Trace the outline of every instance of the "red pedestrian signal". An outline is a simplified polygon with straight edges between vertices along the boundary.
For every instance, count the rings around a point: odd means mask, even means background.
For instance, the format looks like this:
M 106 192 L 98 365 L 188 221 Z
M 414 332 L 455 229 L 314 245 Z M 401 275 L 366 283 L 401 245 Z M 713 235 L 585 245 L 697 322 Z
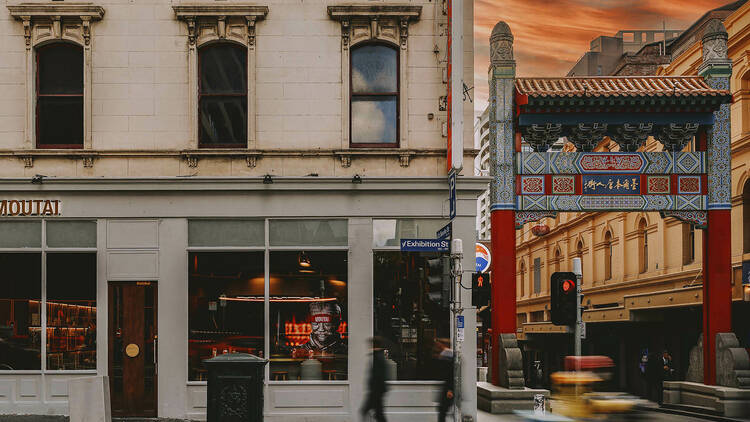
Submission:
M 472 305 L 478 308 L 489 305 L 491 293 L 489 273 L 472 273 Z
M 575 282 L 574 282 L 571 280 L 564 280 L 562 286 L 562 290 L 566 293 L 570 292 L 570 291 L 575 289 Z
M 556 325 L 575 325 L 577 314 L 577 279 L 575 274 L 570 272 L 556 272 L 552 274 L 550 282 L 550 310 L 551 322 Z

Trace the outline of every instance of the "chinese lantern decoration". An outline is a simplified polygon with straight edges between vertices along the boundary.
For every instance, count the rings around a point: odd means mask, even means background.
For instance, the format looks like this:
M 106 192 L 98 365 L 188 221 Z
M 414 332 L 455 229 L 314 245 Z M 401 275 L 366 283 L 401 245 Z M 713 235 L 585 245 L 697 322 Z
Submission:
M 538 237 L 542 237 L 550 232 L 550 227 L 547 225 L 540 221 L 535 225 L 531 228 L 531 233 Z

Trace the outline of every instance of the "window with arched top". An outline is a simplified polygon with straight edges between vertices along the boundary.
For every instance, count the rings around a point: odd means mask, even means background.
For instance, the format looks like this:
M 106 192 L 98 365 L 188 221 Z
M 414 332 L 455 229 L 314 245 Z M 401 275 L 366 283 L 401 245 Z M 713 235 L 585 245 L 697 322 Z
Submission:
M 682 226 L 683 252 L 683 265 L 687 265 L 693 262 L 695 258 L 695 228 L 692 224 L 688 223 L 683 223 Z
M 84 61 L 83 48 L 77 44 L 62 42 L 56 42 L 36 48 L 36 144 L 38 148 L 83 148 L 84 140 Z
M 581 261 L 583 257 L 583 253 L 584 245 L 582 239 L 578 239 L 580 240 L 577 243 L 575 253 L 575 257 L 581 259 Z M 581 285 L 585 284 L 582 278 Z
M 247 136 L 248 130 L 247 47 L 230 42 L 220 42 L 205 45 L 199 48 L 199 77 L 198 92 L 199 146 L 212 148 L 241 147 L 246 147 L 248 140 Z
M 743 204 L 743 253 L 750 253 L 750 179 L 745 184 L 743 190 L 742 198 Z
M 519 288 L 520 295 L 518 296 L 522 297 L 525 296 L 525 279 L 526 269 L 525 262 L 522 260 L 520 264 L 520 290 Z
M 555 273 L 560 271 L 561 251 L 559 247 L 555 249 L 554 254 L 554 269 Z
M 351 55 L 350 124 L 350 146 L 355 147 L 399 147 L 399 52 L 397 47 L 382 43 L 364 43 L 351 48 Z
M 639 260 L 639 273 L 644 273 L 648 271 L 648 240 L 647 223 L 645 219 L 641 219 L 638 226 Z
M 604 236 L 604 279 L 609 281 L 612 277 L 612 237 L 611 232 L 607 231 Z

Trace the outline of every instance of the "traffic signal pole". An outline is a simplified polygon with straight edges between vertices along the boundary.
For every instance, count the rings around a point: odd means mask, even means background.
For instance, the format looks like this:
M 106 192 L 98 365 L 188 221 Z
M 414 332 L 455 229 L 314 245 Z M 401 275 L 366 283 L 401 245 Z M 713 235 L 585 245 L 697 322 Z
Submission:
M 581 356 L 582 328 L 581 301 L 582 285 L 582 273 L 581 258 L 573 258 L 573 272 L 576 276 L 576 320 L 574 334 L 575 338 L 574 339 L 574 352 L 575 356 Z
M 462 264 L 463 254 L 463 245 L 461 239 L 453 239 L 451 242 L 451 250 L 450 257 L 451 261 L 452 295 L 452 301 L 451 306 L 453 311 L 454 319 L 452 324 L 454 328 L 453 336 L 453 345 L 454 389 L 453 393 L 454 417 L 454 421 L 461 421 L 461 348 L 463 340 L 463 334 L 459 337 L 459 328 L 463 333 L 464 327 L 458 328 L 458 316 L 463 314 L 463 309 L 461 298 L 461 291 L 462 287 L 461 283 L 463 270 Z

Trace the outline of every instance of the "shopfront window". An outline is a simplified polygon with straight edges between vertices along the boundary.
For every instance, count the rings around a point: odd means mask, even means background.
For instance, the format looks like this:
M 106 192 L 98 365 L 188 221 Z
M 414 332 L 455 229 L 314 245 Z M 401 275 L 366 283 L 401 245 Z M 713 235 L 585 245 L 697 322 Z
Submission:
M 441 364 L 434 356 L 435 344 L 450 337 L 450 321 L 449 310 L 436 300 L 436 295 L 430 295 L 430 286 L 426 278 L 431 275 L 427 260 L 440 257 L 437 253 L 388 251 L 374 251 L 374 335 L 386 338 L 390 358 L 396 363 L 398 380 L 442 380 Z
M 77 370 L 96 369 L 96 253 L 47 253 L 47 298 L 46 303 L 47 329 L 47 370 Z
M 0 363 L 0 371 L 17 370 L 96 370 L 96 298 L 97 294 L 96 271 L 96 221 L 1 221 L 0 226 L 0 246 L 7 251 L 0 254 Z M 46 356 L 42 355 L 42 344 L 46 345 Z M 48 241 L 42 244 L 43 230 Z M 46 307 L 46 319 L 42 316 Z
M 415 238 L 435 238 L 436 232 L 446 225 L 448 221 L 437 219 L 384 219 L 380 220 L 373 220 L 373 248 L 398 247 L 400 239 Z
M 346 251 L 295 250 L 291 251 L 270 251 L 270 360 L 271 380 L 347 380 L 348 333 L 347 329 L 348 313 L 347 279 L 348 267 Z
M 0 258 L 0 267 L 2 271 L 0 277 L 0 370 L 39 370 L 41 363 L 41 261 L 41 253 L 1 253 Z
M 195 252 L 189 253 L 189 380 L 194 381 L 205 381 L 207 373 L 202 361 L 220 354 L 231 353 L 247 353 L 263 357 L 264 337 L 264 251 L 252 251 L 250 252 Z

